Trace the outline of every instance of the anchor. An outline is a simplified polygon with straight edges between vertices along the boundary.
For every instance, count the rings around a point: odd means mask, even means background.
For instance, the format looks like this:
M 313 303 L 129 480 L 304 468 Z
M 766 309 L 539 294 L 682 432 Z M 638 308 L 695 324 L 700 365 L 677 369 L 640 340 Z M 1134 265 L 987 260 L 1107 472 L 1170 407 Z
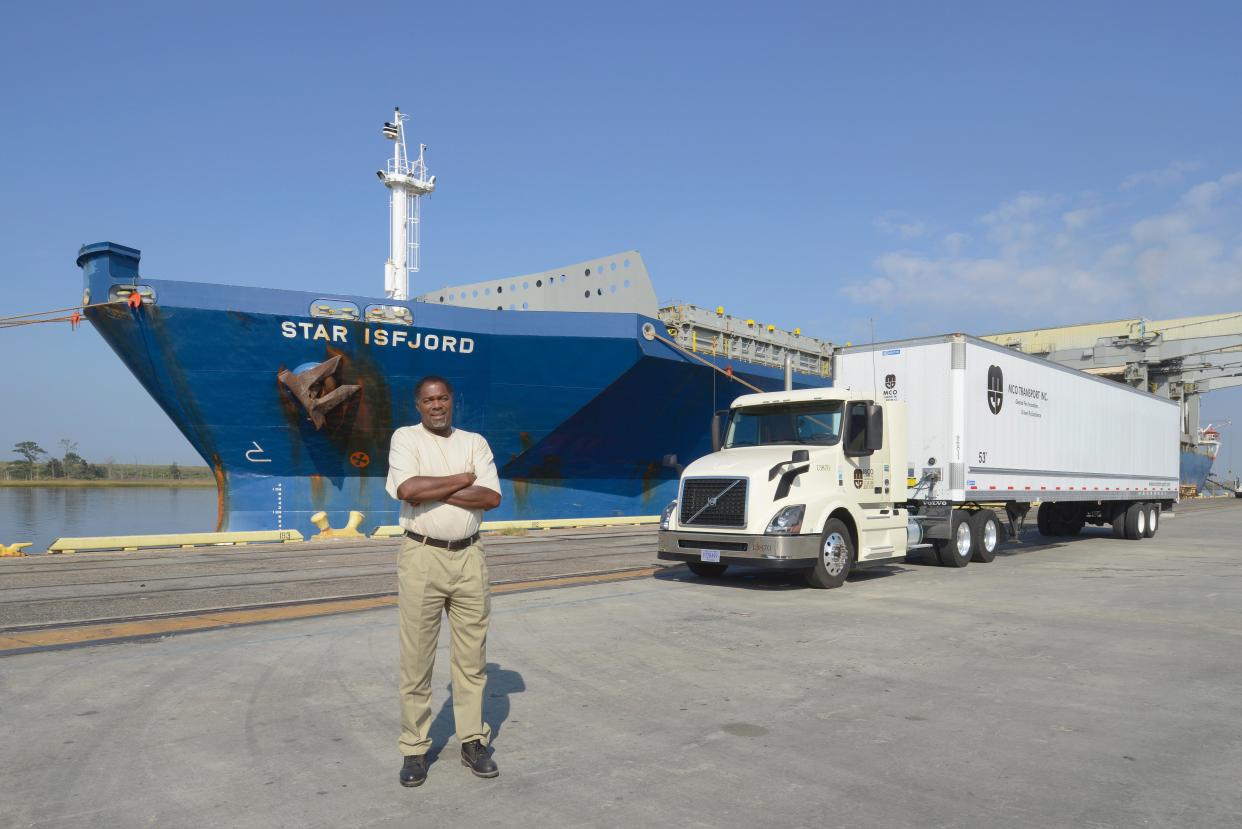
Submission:
M 345 527 L 337 529 L 331 528 L 326 512 L 321 511 L 312 515 L 310 520 L 321 531 L 313 538 L 318 539 L 356 538 L 365 538 L 366 536 L 357 530 L 364 518 L 364 513 L 357 511 L 350 511 L 349 518 Z
M 336 355 L 330 359 L 309 368 L 297 374 L 287 369 L 282 369 L 277 376 L 279 382 L 287 388 L 305 409 L 316 430 L 321 430 L 326 421 L 324 415 L 358 392 L 360 385 L 337 385 L 334 375 L 341 361 L 341 355 Z

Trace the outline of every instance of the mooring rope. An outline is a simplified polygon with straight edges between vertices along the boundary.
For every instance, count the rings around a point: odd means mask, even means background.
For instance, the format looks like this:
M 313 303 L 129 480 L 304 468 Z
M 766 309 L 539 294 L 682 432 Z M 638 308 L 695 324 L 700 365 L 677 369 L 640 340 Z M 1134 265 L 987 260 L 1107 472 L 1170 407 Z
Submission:
M 87 309 L 126 303 L 127 299 L 118 299 L 109 301 L 29 313 L 12 315 L 0 317 L 0 328 L 10 328 L 28 325 L 67 321 L 74 325 L 82 319 L 81 312 Z M 74 312 L 63 316 L 47 317 L 52 314 L 65 314 L 65 312 Z
M 675 342 L 664 337 L 652 331 L 651 336 L 655 339 L 696 360 L 734 381 L 739 383 L 755 392 L 762 393 L 762 389 L 742 379 L 731 371 L 723 369 L 691 352 Z

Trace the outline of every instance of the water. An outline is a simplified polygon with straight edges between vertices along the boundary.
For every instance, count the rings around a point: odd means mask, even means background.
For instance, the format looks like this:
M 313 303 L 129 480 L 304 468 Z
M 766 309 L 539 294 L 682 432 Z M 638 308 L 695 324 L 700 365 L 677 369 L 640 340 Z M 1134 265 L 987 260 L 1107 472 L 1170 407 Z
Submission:
M 214 487 L 0 487 L 0 543 L 33 542 L 27 553 L 43 553 L 50 543 L 61 537 L 213 531 L 217 514 L 217 493 Z

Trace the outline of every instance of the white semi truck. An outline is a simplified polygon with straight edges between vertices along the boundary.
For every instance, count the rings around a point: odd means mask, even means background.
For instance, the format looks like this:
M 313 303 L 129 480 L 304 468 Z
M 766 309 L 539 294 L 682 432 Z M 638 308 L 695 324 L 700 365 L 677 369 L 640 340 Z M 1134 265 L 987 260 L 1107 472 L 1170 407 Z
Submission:
M 744 395 L 713 423 L 715 451 L 684 468 L 677 499 L 664 510 L 659 535 L 659 558 L 687 562 L 696 575 L 718 577 L 732 564 L 804 570 L 808 584 L 822 589 L 840 586 L 853 568 L 901 560 L 913 549 L 930 550 L 944 567 L 964 567 L 970 562 L 991 562 L 1004 536 L 1016 538 L 1032 504 L 1039 503 L 1038 528 L 1046 536 L 1075 535 L 1087 524 L 1111 525 L 1114 537 L 1138 540 L 1158 531 L 1160 513 L 1178 498 L 1180 415 L 1176 402 L 960 334 L 839 349 L 833 357 L 833 387 Z

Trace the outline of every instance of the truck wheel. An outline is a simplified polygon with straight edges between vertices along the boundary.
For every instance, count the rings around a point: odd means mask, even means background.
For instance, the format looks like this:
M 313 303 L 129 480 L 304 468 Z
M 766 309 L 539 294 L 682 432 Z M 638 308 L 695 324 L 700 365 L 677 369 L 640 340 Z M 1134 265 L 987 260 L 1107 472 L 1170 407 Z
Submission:
M 942 566 L 957 568 L 965 567 L 971 560 L 974 543 L 974 536 L 972 524 L 969 514 L 963 510 L 954 510 L 952 514 L 951 529 L 951 538 L 946 542 L 940 542 L 937 548 L 937 555 Z
M 1001 529 L 995 513 L 989 509 L 983 509 L 978 511 L 971 516 L 973 543 L 971 561 L 983 563 L 988 563 L 993 561 L 1001 539 Z
M 722 576 L 727 569 L 728 565 L 724 564 L 700 562 L 687 562 L 687 565 L 693 574 L 703 578 L 718 578 Z
M 1125 528 L 1128 509 L 1121 509 L 1113 515 L 1111 521 L 1112 533 L 1112 537 L 1118 539 L 1123 539 L 1127 536 Z
M 1158 530 L 1160 510 L 1161 511 L 1160 505 L 1156 504 L 1146 504 L 1147 514 L 1147 521 L 1145 537 L 1150 538 L 1154 536 Z
M 1124 525 L 1125 538 L 1129 540 L 1141 540 L 1144 536 L 1146 528 L 1146 520 L 1145 505 L 1140 503 L 1133 503 L 1126 511 Z
M 849 531 L 843 522 L 837 519 L 828 519 L 821 540 L 820 551 L 815 566 L 805 572 L 805 580 L 809 586 L 820 589 L 828 589 L 840 587 L 848 575 L 855 559 L 855 554 Z
M 1063 529 L 1057 504 L 1052 502 L 1045 502 L 1040 504 L 1037 514 L 1037 527 L 1041 535 L 1045 537 L 1052 537 L 1062 534 Z

